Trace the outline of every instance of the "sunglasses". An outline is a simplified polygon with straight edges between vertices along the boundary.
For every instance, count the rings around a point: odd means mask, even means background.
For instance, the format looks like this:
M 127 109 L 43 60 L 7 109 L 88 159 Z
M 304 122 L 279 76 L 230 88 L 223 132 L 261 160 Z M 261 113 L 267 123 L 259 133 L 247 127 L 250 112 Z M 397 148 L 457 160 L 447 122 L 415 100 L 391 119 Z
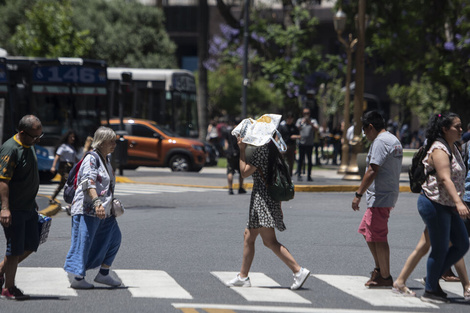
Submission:
M 38 136 L 33 136 L 24 130 L 23 129 L 23 133 L 24 133 L 34 140 L 34 141 L 39 139 L 43 137 L 44 135 L 44 133 L 42 133 Z

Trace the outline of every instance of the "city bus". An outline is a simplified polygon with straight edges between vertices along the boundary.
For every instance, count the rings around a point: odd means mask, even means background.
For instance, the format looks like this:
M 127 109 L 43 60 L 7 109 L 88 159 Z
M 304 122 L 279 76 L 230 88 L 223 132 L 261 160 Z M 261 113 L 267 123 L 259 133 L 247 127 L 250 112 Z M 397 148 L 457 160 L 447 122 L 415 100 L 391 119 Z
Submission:
M 40 173 L 42 179 L 47 179 L 50 173 L 55 148 L 63 134 L 70 130 L 76 131 L 80 140 L 83 142 L 87 136 L 92 136 L 103 118 L 106 118 L 107 88 L 107 81 L 106 62 L 99 60 L 89 60 L 78 58 L 59 58 L 53 59 L 7 56 L 5 60 L 5 64 L 7 80 L 7 94 L 4 109 L 1 113 L 4 117 L 4 122 L 1 128 L 3 132 L 1 139 L 6 140 L 16 133 L 16 128 L 21 117 L 27 114 L 34 114 L 42 121 L 44 136 L 41 140 L 40 146 L 36 146 Z M 2 90 L 0 86 L 0 98 Z M 0 84 L 2 82 L 0 74 Z M 0 64 L 0 73 L 2 69 Z
M 159 125 L 170 130 L 183 137 L 198 137 L 198 116 L 195 76 L 189 71 L 176 69 L 150 69 L 128 68 L 117 68 L 107 67 L 109 99 L 108 114 L 112 117 L 128 117 L 145 119 L 155 121 Z M 122 107 L 120 112 L 120 104 Z

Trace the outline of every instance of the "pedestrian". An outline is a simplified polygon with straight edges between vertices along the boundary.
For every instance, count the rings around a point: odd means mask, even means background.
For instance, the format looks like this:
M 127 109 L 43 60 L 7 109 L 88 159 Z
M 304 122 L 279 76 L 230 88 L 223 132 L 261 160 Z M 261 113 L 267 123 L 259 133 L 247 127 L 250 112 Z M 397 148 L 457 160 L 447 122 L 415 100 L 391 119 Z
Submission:
M 315 136 L 315 132 L 317 132 L 319 127 L 316 119 L 311 118 L 310 113 L 310 109 L 307 107 L 303 109 L 303 117 L 297 120 L 296 125 L 299 130 L 300 135 L 299 146 L 299 158 L 298 162 L 297 175 L 298 181 L 302 181 L 301 172 L 302 167 L 304 163 L 305 157 L 307 157 L 308 170 L 307 171 L 307 181 L 313 181 L 311 176 L 312 164 L 312 155 L 314 144 Z
M 279 127 L 279 131 L 283 139 L 286 144 L 287 148 L 286 152 L 283 155 L 285 159 L 287 164 L 288 164 L 291 177 L 292 177 L 294 164 L 295 160 L 297 141 L 300 137 L 299 131 L 294 122 L 294 116 L 292 112 L 288 112 L 284 121 L 282 121 Z
M 100 127 L 94 134 L 92 147 L 99 157 L 98 161 L 91 153 L 86 155 L 77 174 L 77 180 L 78 184 L 72 204 L 71 211 L 72 217 L 71 246 L 66 258 L 64 269 L 75 276 L 71 284 L 71 288 L 78 289 L 90 289 L 95 286 L 84 279 L 87 270 L 100 267 L 99 272 L 93 281 L 113 287 L 120 286 L 120 282 L 112 278 L 109 274 L 111 266 L 119 249 L 121 241 L 121 233 L 115 217 L 111 212 L 115 182 L 115 178 L 110 161 L 109 154 L 113 152 L 116 146 L 116 133 L 109 127 Z
M 54 205 L 59 203 L 55 199 L 60 192 L 63 188 L 68 178 L 68 175 L 74 164 L 79 160 L 78 157 L 79 141 L 76 133 L 72 130 L 70 130 L 62 137 L 57 146 L 55 152 L 55 157 L 50 171 L 54 174 L 57 173 L 56 167 L 59 162 L 59 166 L 58 173 L 60 174 L 61 178 L 60 182 L 56 189 L 52 195 L 50 201 L 50 205 Z
M 426 227 L 417 245 L 406 261 L 397 279 L 393 282 L 392 292 L 406 296 L 416 296 L 415 292 L 409 289 L 406 285 L 407 280 L 421 259 L 423 257 L 427 254 L 431 246 L 428 229 Z M 457 278 L 450 268 L 441 276 L 441 279 L 448 282 L 461 282 L 464 292 L 463 294 L 466 301 L 470 301 L 470 284 L 464 260 L 462 257 L 458 262 L 454 264 L 456 270 L 458 274 Z
M 468 234 L 462 219 L 469 216 L 469 211 L 462 199 L 465 191 L 464 181 L 466 175 L 465 166 L 458 149 L 454 144 L 461 138 L 462 132 L 461 120 L 456 113 L 448 113 L 444 114 L 437 114 L 431 117 L 428 123 L 426 134 L 427 143 L 426 148 L 427 154 L 423 160 L 425 167 L 425 173 L 430 173 L 422 186 L 422 192 L 419 196 L 417 205 L 418 211 L 427 227 L 431 246 L 431 252 L 428 258 L 425 291 L 421 298 L 423 302 L 440 303 L 448 302 L 447 296 L 442 290 L 439 284 L 439 279 L 448 268 L 462 258 L 469 248 Z
M 18 264 L 28 257 L 31 253 L 37 251 L 39 243 L 37 204 L 35 200 L 39 189 L 39 179 L 37 158 L 34 149 L 34 145 L 39 142 L 43 135 L 41 122 L 35 115 L 25 115 L 18 123 L 18 133 L 4 143 L 0 148 L 0 199 L 1 203 L 0 220 L 4 230 L 6 241 L 6 252 L 4 260 L 0 265 L 0 288 L 4 285 L 1 292 L 1 297 L 14 300 L 26 300 L 31 297 L 23 293 L 15 284 L 15 280 Z
M 233 176 L 237 171 L 239 174 L 239 185 L 238 194 L 244 194 L 247 192 L 243 187 L 243 183 L 244 179 L 240 174 L 239 161 L 240 151 L 237 143 L 237 139 L 231 132 L 235 123 L 233 120 L 230 120 L 228 126 L 224 132 L 224 136 L 225 154 L 227 162 L 227 176 L 229 192 L 229 195 L 233 195 Z
M 255 240 L 259 234 L 262 238 L 264 245 L 271 249 L 293 272 L 294 282 L 290 288 L 294 290 L 300 288 L 305 282 L 310 275 L 310 271 L 300 266 L 285 246 L 278 242 L 275 232 L 275 228 L 282 232 L 286 228 L 283 221 L 283 215 L 280 202 L 275 201 L 268 195 L 265 181 L 270 182 L 273 178 L 273 170 L 275 162 L 282 157 L 276 146 L 272 140 L 261 146 L 257 147 L 248 163 L 247 164 L 245 153 L 247 144 L 243 142 L 243 138 L 239 137 L 238 142 L 240 149 L 240 174 L 246 178 L 253 174 L 253 188 L 251 196 L 249 215 L 249 219 L 244 234 L 244 239 L 243 258 L 240 272 L 235 278 L 227 282 L 226 285 L 232 287 L 251 287 L 251 282 L 248 276 L 254 256 L 255 250 Z
M 402 146 L 397 137 L 385 130 L 385 123 L 383 118 L 377 111 L 369 111 L 363 115 L 362 120 L 363 130 L 368 140 L 372 142 L 367 157 L 367 169 L 359 187 L 352 202 L 352 210 L 358 211 L 362 196 L 366 193 L 367 208 L 359 227 L 358 232 L 364 236 L 375 263 L 375 269 L 371 272 L 371 277 L 364 285 L 369 288 L 382 287 L 392 287 L 393 280 L 390 274 L 390 251 L 387 238 L 388 232 L 388 221 L 390 213 L 397 201 L 399 192 L 399 183 L 403 154 Z

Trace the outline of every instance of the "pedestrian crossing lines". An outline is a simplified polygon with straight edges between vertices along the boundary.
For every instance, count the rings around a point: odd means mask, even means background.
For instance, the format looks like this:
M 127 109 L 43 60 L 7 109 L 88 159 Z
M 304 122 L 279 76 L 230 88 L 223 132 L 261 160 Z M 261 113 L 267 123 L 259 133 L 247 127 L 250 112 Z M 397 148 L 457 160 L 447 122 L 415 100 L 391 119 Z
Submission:
M 205 309 L 223 309 L 239 311 L 280 312 L 339 312 L 343 310 L 329 310 L 317 311 L 313 310 L 315 305 L 309 298 L 311 292 L 317 290 L 320 281 L 338 289 L 335 298 L 341 299 L 343 293 L 354 297 L 369 304 L 374 307 L 421 309 L 440 309 L 438 305 L 423 302 L 417 297 L 405 297 L 395 294 L 389 289 L 367 289 L 363 283 L 369 278 L 364 276 L 328 275 L 312 274 L 306 285 L 306 290 L 300 292 L 290 290 L 288 286 L 282 286 L 264 273 L 250 272 L 252 287 L 237 287 L 227 288 L 223 283 L 235 277 L 237 272 L 214 271 L 206 274 L 217 278 L 219 282 L 213 279 L 207 281 L 212 281 L 215 288 L 225 287 L 228 292 L 234 292 L 248 302 L 248 306 L 225 304 L 201 304 L 189 302 L 180 304 L 173 303 L 174 307 L 185 312 L 193 312 L 202 305 Z M 159 270 L 147 270 L 115 269 L 114 273 L 123 283 L 123 290 L 133 298 L 189 300 L 195 300 L 190 290 L 185 290 L 169 273 Z M 70 289 L 70 279 L 68 275 L 62 268 L 40 267 L 20 267 L 17 272 L 16 283 L 25 293 L 34 296 L 77 297 L 84 296 L 86 292 Z M 441 282 L 441 287 L 453 297 L 461 297 L 462 293 L 460 284 L 454 283 Z M 288 305 L 296 306 L 294 311 L 268 309 L 273 305 L 281 307 Z M 385 312 L 380 310 L 367 310 L 367 312 Z M 90 275 L 87 279 L 91 283 L 94 278 Z M 348 313 L 354 312 L 354 310 L 347 310 Z M 265 302 L 267 306 L 259 306 Z M 253 308 L 259 305 L 258 309 Z
M 220 191 L 226 192 L 226 190 L 205 188 L 191 187 L 169 186 L 164 185 L 144 184 L 119 183 L 116 187 L 115 192 L 115 196 L 142 195 L 147 195 L 167 193 L 174 193 L 197 192 Z M 39 194 L 48 196 L 53 194 L 57 187 L 57 185 L 53 184 L 46 185 L 40 185 Z M 63 189 L 56 198 L 58 199 L 63 199 Z
M 299 303 L 307 304 L 311 304 L 311 302 L 292 291 L 287 287 L 283 288 L 279 284 L 263 273 L 250 272 L 250 278 L 252 285 L 250 288 L 236 287 L 232 287 L 232 289 L 248 301 L 269 302 Z M 239 273 L 237 272 L 210 272 L 213 275 L 223 282 L 229 281 Z

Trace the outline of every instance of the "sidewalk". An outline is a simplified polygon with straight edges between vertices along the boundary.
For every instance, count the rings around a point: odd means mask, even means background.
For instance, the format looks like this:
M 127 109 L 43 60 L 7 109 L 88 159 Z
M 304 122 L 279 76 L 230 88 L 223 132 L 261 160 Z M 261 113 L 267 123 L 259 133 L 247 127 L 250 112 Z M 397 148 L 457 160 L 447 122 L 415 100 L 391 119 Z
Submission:
M 143 183 L 163 185 L 184 186 L 220 189 L 227 189 L 226 168 L 208 167 L 203 168 L 199 173 L 187 172 L 173 172 L 168 168 L 158 168 L 140 167 L 136 170 L 124 170 L 123 176 L 117 176 L 117 182 L 126 183 Z M 337 174 L 338 166 L 328 165 L 321 167 L 315 167 L 312 171 L 313 182 L 307 182 L 304 174 L 301 181 L 297 181 L 296 177 L 293 178 L 295 186 L 295 190 L 299 192 L 351 192 L 356 191 L 361 181 L 353 181 L 343 180 L 344 174 Z M 400 192 L 410 192 L 407 170 L 411 162 L 411 158 L 404 158 L 400 180 Z M 244 180 L 244 187 L 248 189 L 252 189 L 252 178 L 250 177 Z M 238 173 L 234 178 L 234 189 L 238 187 Z

